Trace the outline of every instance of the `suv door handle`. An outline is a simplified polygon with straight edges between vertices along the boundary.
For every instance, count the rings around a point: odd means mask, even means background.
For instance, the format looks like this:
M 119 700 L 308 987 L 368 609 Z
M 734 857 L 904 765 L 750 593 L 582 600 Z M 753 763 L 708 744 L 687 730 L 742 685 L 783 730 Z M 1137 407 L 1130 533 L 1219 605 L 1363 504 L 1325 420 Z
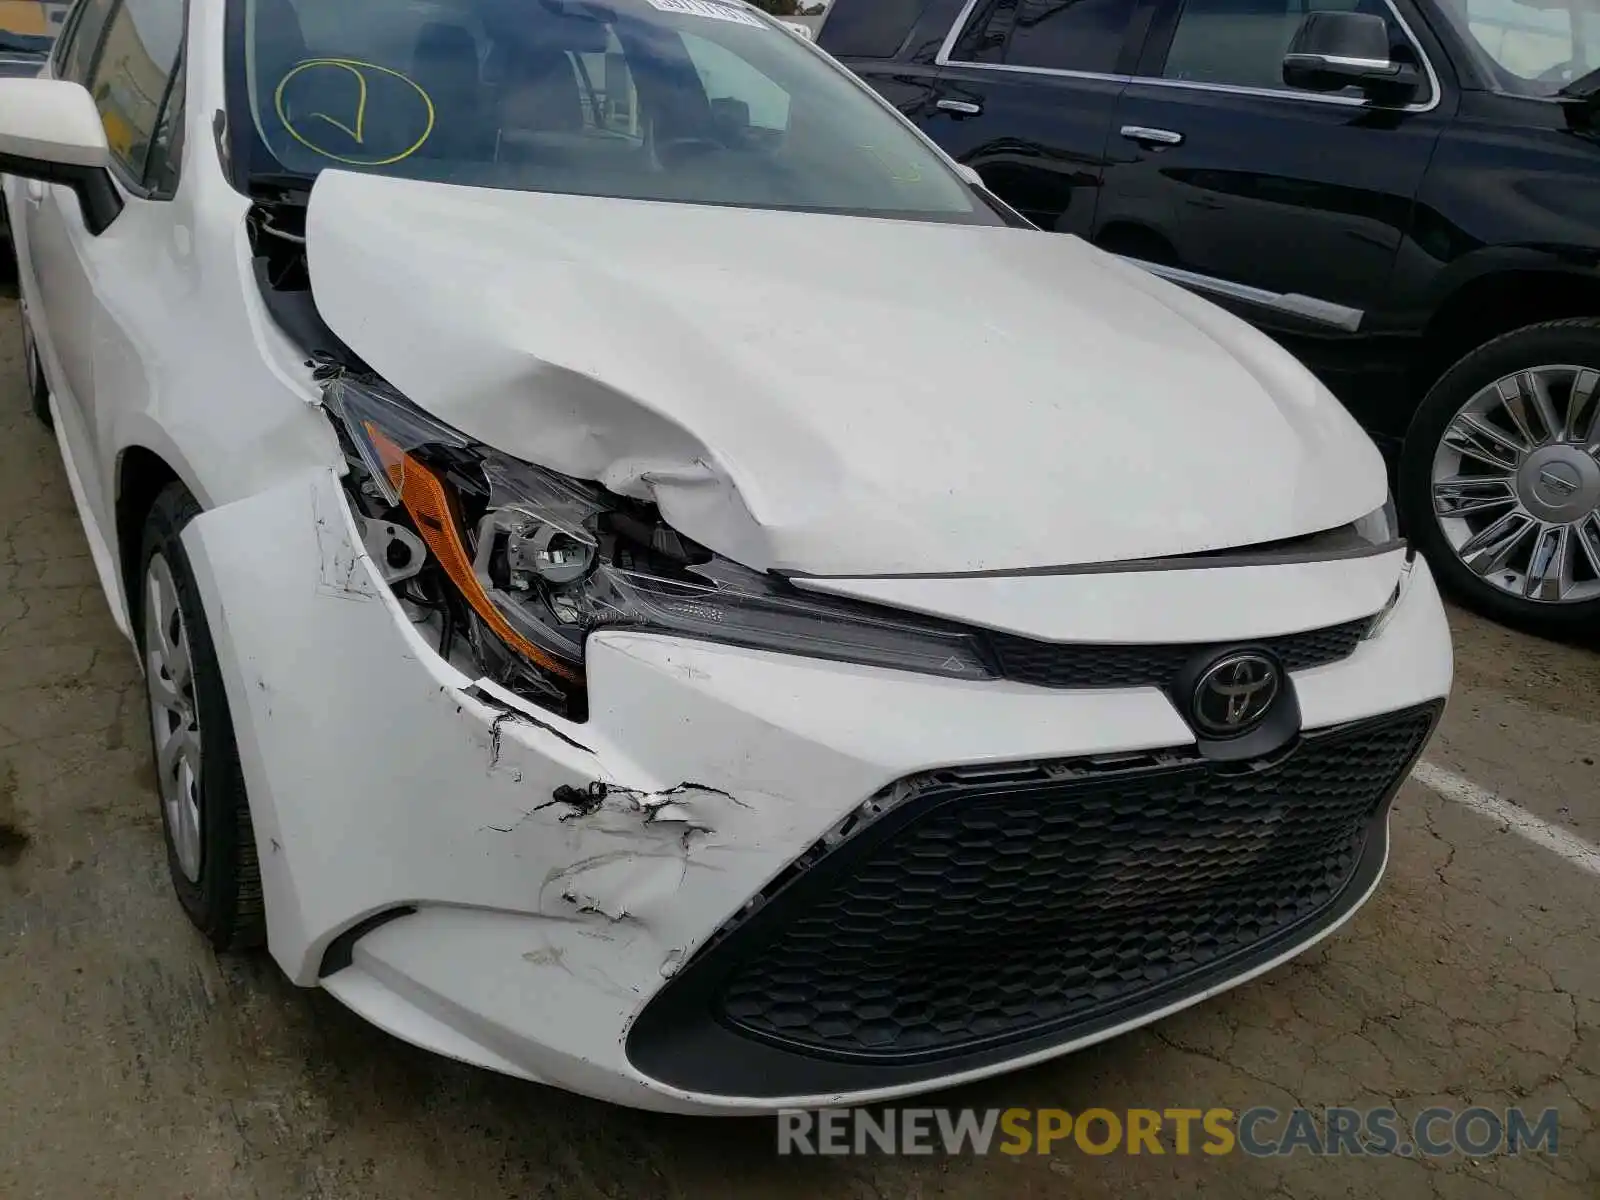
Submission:
M 1123 125 L 1120 131 L 1122 137 L 1144 144 L 1152 145 L 1175 146 L 1184 142 L 1184 135 L 1179 132 L 1157 128 L 1132 125 Z
M 954 99 L 942 98 L 936 101 L 936 107 L 941 110 L 963 115 L 979 115 L 982 111 L 982 105 L 978 103 Z

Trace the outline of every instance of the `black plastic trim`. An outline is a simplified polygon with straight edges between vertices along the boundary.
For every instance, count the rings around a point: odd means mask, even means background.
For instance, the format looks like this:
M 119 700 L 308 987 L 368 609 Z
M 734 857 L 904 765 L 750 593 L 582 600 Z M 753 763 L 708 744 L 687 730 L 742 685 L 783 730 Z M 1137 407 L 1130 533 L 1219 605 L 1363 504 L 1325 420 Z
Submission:
M 624 1052 L 635 1069 L 668 1086 L 709 1095 L 774 1098 L 850 1093 L 918 1084 L 1007 1063 L 1147 1021 L 1164 1010 L 1236 979 L 1313 941 L 1358 907 L 1380 875 L 1388 853 L 1388 818 L 1393 799 L 1436 729 L 1443 701 L 1406 709 L 1404 713 L 1429 712 L 1429 725 L 1413 757 L 1398 774 L 1376 808 L 1359 863 L 1336 900 L 1308 919 L 1129 1002 L 1063 1025 L 969 1049 L 890 1058 L 844 1057 L 780 1045 L 721 1023 L 715 1016 L 715 995 L 739 964 L 747 938 L 754 941 L 781 925 L 794 905 L 807 903 L 806 892 L 822 886 L 933 805 L 950 801 L 934 792 L 883 817 L 789 879 L 760 908 L 708 942 L 643 1011 L 627 1035 Z M 1370 725 L 1387 724 L 1404 714 L 1398 711 L 1312 732 L 1306 738 L 1345 735 Z
M 405 905 L 376 913 L 358 922 L 332 940 L 325 951 L 319 967 L 318 978 L 325 978 L 352 965 L 354 947 L 362 937 L 399 918 L 415 914 L 418 910 L 413 906 Z
M 796 570 L 786 570 L 780 573 L 803 588 L 805 580 L 931 580 L 1145 573 L 1259 566 L 1282 566 L 1327 561 L 1344 561 L 1379 556 L 1408 548 L 1404 537 L 1381 543 L 1336 542 L 1319 534 L 1256 547 L 1243 547 L 1169 557 L 965 572 L 915 572 L 841 576 L 818 574 Z
M 1270 646 L 1243 644 L 1196 656 L 1182 669 L 1169 691 L 1169 699 L 1196 736 L 1196 749 L 1202 757 L 1215 762 L 1243 762 L 1275 756 L 1296 740 L 1302 729 L 1302 715 L 1293 678 Z M 1256 653 L 1267 659 L 1278 673 L 1277 691 L 1264 717 L 1235 737 L 1210 736 L 1201 728 L 1194 711 L 1197 702 L 1196 689 L 1198 682 L 1209 668 L 1227 657 L 1241 653 Z
M 77 195 L 85 225 L 89 233 L 96 236 L 104 232 L 123 211 L 124 201 L 107 168 L 74 166 L 21 156 L 0 153 L 0 173 L 66 186 Z

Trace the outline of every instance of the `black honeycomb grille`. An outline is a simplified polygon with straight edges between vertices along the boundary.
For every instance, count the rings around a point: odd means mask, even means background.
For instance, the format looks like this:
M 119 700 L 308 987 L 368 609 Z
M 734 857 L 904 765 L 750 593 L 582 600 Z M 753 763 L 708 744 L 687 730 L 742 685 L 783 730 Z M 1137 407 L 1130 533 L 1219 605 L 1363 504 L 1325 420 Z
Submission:
M 941 772 L 897 785 L 898 807 L 824 857 L 772 900 L 758 945 L 743 946 L 713 1001 L 720 1020 L 741 1032 L 806 1054 L 900 1060 L 949 1054 L 1084 1023 L 1158 992 L 1181 992 L 1185 980 L 1329 910 L 1354 873 L 1370 828 L 1430 733 L 1435 705 L 1304 737 L 1272 766 L 1228 767 L 1176 756 L 1126 765 L 1067 762 L 1012 767 L 1008 773 Z
M 1123 688 L 1141 686 L 1166 686 L 1204 646 L 1193 644 L 1060 644 L 993 632 L 987 636 L 1003 678 L 1051 688 Z M 1334 626 L 1260 639 L 1249 644 L 1269 649 L 1290 672 L 1339 662 L 1353 653 L 1373 620 L 1369 617 Z

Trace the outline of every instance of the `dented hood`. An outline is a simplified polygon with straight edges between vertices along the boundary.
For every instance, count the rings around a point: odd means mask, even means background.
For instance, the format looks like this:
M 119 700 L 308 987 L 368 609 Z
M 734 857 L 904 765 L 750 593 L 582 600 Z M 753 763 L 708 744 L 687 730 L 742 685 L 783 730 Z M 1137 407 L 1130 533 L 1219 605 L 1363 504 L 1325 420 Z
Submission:
M 655 502 L 681 532 L 746 565 L 837 575 L 990 571 L 1177 555 L 1261 542 L 1337 527 L 1384 503 L 1387 482 L 1377 450 L 1342 409 L 1286 352 L 1221 310 L 1069 237 L 1019 230 L 481 189 L 326 171 L 312 189 L 307 251 L 315 300 L 329 327 L 394 386 L 438 418 L 506 453 Z

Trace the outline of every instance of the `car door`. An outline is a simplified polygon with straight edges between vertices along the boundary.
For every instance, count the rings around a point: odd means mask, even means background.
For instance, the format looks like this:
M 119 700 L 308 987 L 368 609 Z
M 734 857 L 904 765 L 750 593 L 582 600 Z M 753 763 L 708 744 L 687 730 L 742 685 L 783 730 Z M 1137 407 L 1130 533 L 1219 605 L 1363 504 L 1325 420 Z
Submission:
M 964 0 L 832 0 L 816 35 L 817 44 L 841 61 L 910 119 L 926 128 L 939 68 L 935 56 Z
M 1150 262 L 1279 337 L 1306 361 L 1330 376 L 1376 370 L 1386 320 L 1384 295 L 1430 156 L 1454 108 L 1445 58 L 1418 20 L 1406 17 L 1392 0 L 1165 0 L 1133 79 L 1118 101 L 1095 237 L 1101 245 Z M 1380 108 L 1352 90 L 1331 94 L 1297 91 L 1282 83 L 1282 58 L 1306 14 L 1325 9 L 1357 10 L 1381 15 L 1390 27 L 1391 58 L 1418 64 L 1425 81 L 1408 103 Z
M 92 390 L 92 364 L 90 359 L 88 278 L 78 267 L 66 215 L 69 211 L 77 218 L 77 199 L 70 189 L 26 178 L 20 182 L 23 203 L 13 219 L 24 233 L 23 267 L 32 282 L 30 293 L 38 302 L 30 305 L 29 318 L 58 406 L 79 413 Z M 56 77 L 88 85 L 91 68 L 116 0 L 85 0 L 76 7 L 51 59 L 50 72 Z
M 1047 230 L 1088 235 L 1092 229 L 1112 117 L 1153 11 L 1140 0 L 968 0 L 937 55 L 940 68 L 928 131 L 952 156 L 981 172 L 987 186 L 1034 223 Z
M 125 208 L 101 234 L 90 233 L 75 193 L 66 186 L 25 181 L 24 234 L 30 316 L 56 402 L 64 439 L 86 514 L 103 531 L 109 530 L 110 505 L 99 451 L 111 421 L 119 382 L 139 374 L 140 351 L 121 320 L 107 309 L 107 295 L 126 293 L 129 284 L 150 283 L 148 256 L 156 251 L 149 210 L 164 207 L 174 193 L 182 124 L 182 79 L 179 61 L 185 18 L 183 0 L 82 0 L 53 65 L 59 76 L 85 84 L 99 109 L 111 154 L 111 175 Z

